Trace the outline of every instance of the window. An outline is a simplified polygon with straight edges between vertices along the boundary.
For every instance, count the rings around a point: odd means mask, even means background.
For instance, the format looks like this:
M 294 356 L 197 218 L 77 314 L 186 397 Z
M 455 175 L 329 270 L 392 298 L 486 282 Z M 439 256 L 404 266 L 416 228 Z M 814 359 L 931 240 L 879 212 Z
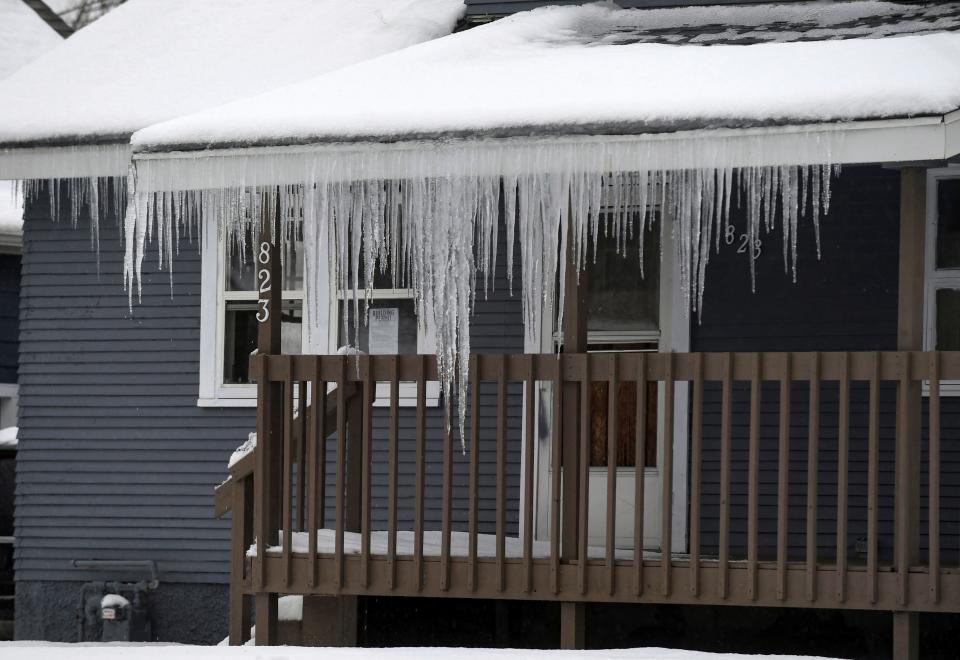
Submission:
M 254 264 L 248 253 L 245 258 L 221 238 L 211 220 L 204 227 L 202 249 L 201 322 L 199 407 L 255 407 L 257 386 L 249 379 L 249 357 L 256 348 L 258 331 Z M 335 292 L 321 282 L 318 314 L 307 314 L 303 283 L 303 254 L 301 242 L 295 242 L 283 255 L 283 308 L 281 326 L 282 351 L 286 354 L 312 353 L 333 354 L 342 346 L 353 344 L 353 338 L 342 337 L 343 314 L 353 314 L 352 291 Z M 356 340 L 361 351 L 378 354 L 433 353 L 435 345 L 432 329 L 416 317 L 412 289 L 393 288 L 390 273 L 377 274 L 370 302 L 368 322 L 358 324 Z M 416 386 L 412 383 L 401 383 L 400 406 L 416 406 Z M 389 406 L 389 387 L 381 383 L 374 406 Z M 436 405 L 439 398 L 439 383 L 429 382 L 427 386 L 428 405 Z M 308 328 L 303 319 L 317 318 L 317 328 Z M 360 312 L 364 311 L 364 291 L 360 291 Z M 326 262 L 327 254 L 316 255 L 319 262 Z M 320 269 L 320 276 L 327 276 L 327 269 Z M 253 244 L 249 235 L 247 245 Z
M 928 350 L 960 350 L 960 168 L 953 167 L 929 171 L 927 193 L 927 228 L 925 282 L 925 325 L 924 348 Z M 960 382 L 945 382 L 941 388 L 942 394 L 960 396 Z
M 256 288 L 254 261 L 250 254 L 243 254 L 240 248 L 222 239 L 208 242 L 206 236 L 218 234 L 215 229 L 210 233 L 205 232 L 202 253 L 201 364 L 199 406 L 255 406 L 256 387 L 249 377 L 249 357 L 257 347 L 258 325 L 256 319 L 258 294 Z M 281 344 L 284 354 L 300 354 L 305 344 L 302 243 L 296 242 L 283 254 L 283 301 L 281 323 Z M 247 234 L 246 250 L 254 244 L 253 237 Z
M 337 338 L 329 348 L 329 352 L 334 352 L 342 346 L 352 346 L 367 354 L 432 354 L 435 350 L 435 337 L 429 319 L 419 319 L 416 314 L 413 290 L 408 288 L 395 288 L 404 283 L 394 280 L 392 273 L 388 268 L 381 272 L 378 267 L 375 272 L 373 285 L 368 303 L 364 301 L 364 291 L 341 290 L 336 297 L 336 309 L 331 308 L 329 338 Z M 416 387 L 414 382 L 401 382 L 399 390 L 399 406 L 416 406 Z M 389 385 L 379 382 L 373 406 L 380 407 L 389 406 Z M 439 383 L 428 381 L 426 389 L 427 405 L 437 405 L 439 398 Z M 353 311 L 358 308 L 361 316 L 360 323 L 354 324 Z M 367 313 L 366 323 L 362 317 L 366 309 Z M 359 301 L 357 308 L 354 303 L 355 295 Z M 349 336 L 343 337 L 345 327 Z

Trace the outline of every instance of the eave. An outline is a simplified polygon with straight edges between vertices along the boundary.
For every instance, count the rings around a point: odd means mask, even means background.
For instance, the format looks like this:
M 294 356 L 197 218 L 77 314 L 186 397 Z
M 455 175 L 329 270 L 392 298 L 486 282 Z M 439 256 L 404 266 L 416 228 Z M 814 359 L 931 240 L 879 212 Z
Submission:
M 325 181 L 469 175 L 518 175 L 536 171 L 570 171 L 591 172 L 761 166 L 822 163 L 836 164 L 934 162 L 946 161 L 960 154 L 960 110 L 944 115 L 861 121 L 783 125 L 730 129 L 682 130 L 670 132 L 614 135 L 539 135 L 528 137 L 461 137 L 425 140 L 325 142 L 308 145 L 285 145 L 133 154 L 142 192 Z
M 129 169 L 131 151 L 128 141 L 96 144 L 49 145 L 0 147 L 0 180 L 59 179 L 125 176 Z

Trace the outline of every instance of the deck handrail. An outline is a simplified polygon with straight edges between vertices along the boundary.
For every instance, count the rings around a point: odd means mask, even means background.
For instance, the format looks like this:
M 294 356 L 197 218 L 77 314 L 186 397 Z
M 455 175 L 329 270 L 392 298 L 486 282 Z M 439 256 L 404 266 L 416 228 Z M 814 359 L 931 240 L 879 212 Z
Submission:
M 280 387 L 282 410 L 272 434 L 279 470 L 260 510 L 280 506 L 276 525 L 258 545 L 242 587 L 245 593 L 385 594 L 638 602 L 701 603 L 926 611 L 960 611 L 960 566 L 947 566 L 940 526 L 941 383 L 960 380 L 960 352 L 863 352 L 471 354 L 466 456 L 458 458 L 457 421 L 447 418 L 439 437 L 432 434 L 438 530 L 427 532 L 427 435 L 438 432 L 428 421 L 426 382 L 437 380 L 436 357 L 426 355 L 254 356 L 251 374 L 263 386 Z M 634 482 L 634 546 L 650 528 L 643 506 L 648 413 L 659 415 L 660 461 L 659 553 L 621 558 L 614 534 L 618 493 L 621 399 L 626 384 L 635 400 L 630 419 Z M 519 545 L 508 546 L 507 458 L 509 437 L 533 437 L 537 415 L 554 419 L 547 445 L 549 517 L 546 546 L 533 546 L 533 442 L 523 443 L 524 492 L 519 499 Z M 675 435 L 672 431 L 679 400 L 688 400 L 689 546 L 672 547 L 673 504 L 674 490 Z M 595 449 L 603 453 L 604 489 L 606 532 L 596 554 L 588 544 L 590 454 Z M 380 487 L 386 496 L 385 550 L 374 550 L 372 497 L 374 441 L 387 465 Z M 412 505 L 409 554 L 400 554 L 398 513 L 401 480 Z M 482 478 L 491 484 L 490 548 L 477 548 L 482 525 L 478 498 Z M 575 548 L 560 547 L 560 506 L 576 509 Z M 519 392 L 534 392 L 537 386 L 553 392 L 549 408 L 536 413 Z M 414 439 L 404 440 L 414 459 L 401 465 L 399 420 L 407 414 Z M 911 500 L 920 484 L 920 443 L 927 445 L 927 500 Z M 400 383 L 416 383 L 415 409 L 400 410 Z M 895 485 L 881 479 L 881 451 L 895 455 Z M 881 499 L 892 495 L 896 505 L 895 526 L 880 518 Z M 328 386 L 355 387 L 359 396 L 333 401 Z M 921 512 L 931 521 L 923 533 L 929 550 L 917 561 Z M 591 426 L 593 397 L 607 413 L 602 427 Z M 425 551 L 424 534 L 440 532 L 437 553 Z M 469 500 L 453 511 L 454 485 L 469 492 Z M 462 557 L 453 541 L 453 529 L 467 530 Z M 479 455 L 484 451 L 496 474 L 481 476 Z M 327 466 L 326 438 L 336 437 L 334 464 Z M 331 548 L 319 547 L 318 532 L 332 528 Z M 864 507 L 851 505 L 852 485 L 863 490 Z M 903 411 L 921 410 L 920 383 L 927 391 L 923 417 Z M 880 546 L 881 536 L 892 538 L 895 555 Z M 562 489 L 560 475 L 580 485 Z M 305 534 L 304 547 L 295 547 L 294 534 Z M 576 455 L 562 456 L 562 446 L 576 447 Z M 244 482 L 253 478 L 250 464 L 243 466 Z M 855 556 L 854 545 L 862 546 L 863 562 Z M 333 502 L 326 502 L 327 486 L 333 486 Z M 325 414 L 314 414 L 314 397 Z M 950 563 L 960 550 L 949 547 Z M 570 432 L 576 443 L 560 442 Z

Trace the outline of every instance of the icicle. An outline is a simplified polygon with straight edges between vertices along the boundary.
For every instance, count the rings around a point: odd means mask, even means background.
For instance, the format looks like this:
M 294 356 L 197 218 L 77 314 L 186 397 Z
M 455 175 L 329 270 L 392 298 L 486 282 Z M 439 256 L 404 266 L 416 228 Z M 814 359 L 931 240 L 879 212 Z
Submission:
M 507 279 L 513 294 L 514 251 L 519 252 L 523 319 L 528 339 L 538 340 L 544 327 L 562 327 L 565 275 L 572 254 L 578 271 L 596 259 L 598 238 L 608 234 L 621 255 L 636 241 L 642 275 L 646 275 L 644 245 L 648 231 L 672 232 L 679 262 L 681 294 L 689 309 L 702 316 L 710 255 L 722 248 L 746 252 L 754 290 L 757 284 L 756 262 L 761 234 L 781 230 L 784 268 L 797 277 L 797 226 L 801 215 L 811 218 L 819 249 L 819 221 L 829 210 L 831 184 L 837 170 L 829 163 L 810 159 L 801 165 L 735 167 L 720 149 L 712 166 L 663 168 L 659 165 L 612 171 L 605 157 L 589 161 L 589 144 L 583 158 L 563 158 L 546 146 L 521 158 L 494 162 L 488 154 L 465 151 L 446 156 L 427 149 L 411 159 L 401 177 L 376 174 L 389 170 L 389 153 L 365 152 L 360 165 L 333 155 L 305 169 L 304 180 L 279 187 L 218 188 L 171 193 L 177 186 L 161 180 L 151 180 L 149 189 L 115 197 L 109 205 L 101 191 L 81 187 L 73 198 L 102 212 L 110 206 L 126 206 L 123 229 L 125 243 L 124 278 L 132 303 L 134 285 L 140 297 L 145 241 L 156 238 L 159 266 L 170 271 L 182 235 L 199 234 L 201 218 L 213 216 L 218 233 L 241 262 L 253 253 L 246 235 L 257 236 L 264 222 L 262 201 L 282 214 L 280 233 L 272 236 L 283 261 L 303 257 L 307 324 L 317 324 L 318 281 L 327 281 L 320 269 L 329 267 L 329 281 L 343 295 L 342 341 L 356 347 L 377 274 L 390 273 L 392 286 L 410 288 L 421 323 L 430 318 L 435 331 L 438 374 L 445 403 L 457 402 L 460 437 L 463 443 L 467 399 L 470 321 L 479 285 L 487 292 L 497 271 L 501 209 L 504 218 Z M 739 206 L 747 226 L 733 228 L 732 204 Z M 137 170 L 130 170 L 127 191 L 142 183 Z M 48 188 L 55 209 L 61 201 L 58 186 Z M 292 244 L 302 236 L 305 255 L 294 255 Z M 124 190 L 120 181 L 112 181 L 114 191 Z

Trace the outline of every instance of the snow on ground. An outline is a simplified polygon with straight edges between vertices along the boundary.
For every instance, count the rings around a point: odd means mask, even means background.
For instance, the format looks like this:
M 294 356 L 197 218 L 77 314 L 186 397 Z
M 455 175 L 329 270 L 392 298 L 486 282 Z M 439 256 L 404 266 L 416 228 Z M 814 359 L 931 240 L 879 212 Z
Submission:
M 0 0 L 0 79 L 4 78 L 20 68 L 61 44 L 64 40 L 21 0 Z
M 390 648 L 364 649 L 273 647 L 208 647 L 153 644 L 57 644 L 30 642 L 0 643 L 0 656 L 26 660 L 124 660 L 132 658 L 139 660 L 301 660 L 320 658 L 327 660 L 447 660 L 454 658 L 461 660 L 738 660 L 798 660 L 803 656 L 716 654 L 655 648 L 581 651 L 468 649 L 462 648 Z
M 146 125 L 257 93 L 449 33 L 464 10 L 461 0 L 203 0 L 132 0 L 72 36 L 61 49 L 13 74 L 0 85 L 0 144 L 58 141 L 81 143 L 97 139 L 123 139 Z M 19 0 L 0 0 L 0 5 L 21 4 Z
M 908 36 L 706 46 L 618 41 L 619 35 L 643 28 L 647 14 L 654 16 L 663 30 L 672 16 L 679 32 L 692 11 L 620 9 L 609 3 L 580 6 L 546 7 L 519 14 L 255 97 L 144 129 L 133 136 L 134 151 L 267 144 L 308 143 L 327 140 L 471 134 L 485 131 L 497 136 L 614 130 L 631 133 L 657 129 L 738 126 L 771 122 L 812 122 L 945 113 L 960 106 L 960 33 L 946 32 Z M 877 11 L 877 3 L 820 4 L 792 11 L 840 12 L 840 18 L 857 9 Z M 721 25 L 745 12 L 773 12 L 765 8 L 700 9 Z

